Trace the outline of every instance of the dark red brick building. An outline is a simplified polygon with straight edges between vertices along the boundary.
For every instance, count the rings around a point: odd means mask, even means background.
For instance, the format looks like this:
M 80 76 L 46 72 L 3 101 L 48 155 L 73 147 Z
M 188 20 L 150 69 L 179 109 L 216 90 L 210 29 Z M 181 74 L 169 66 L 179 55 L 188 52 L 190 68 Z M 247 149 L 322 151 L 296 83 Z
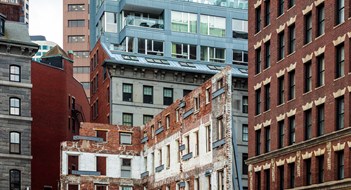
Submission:
M 79 130 L 80 122 L 86 121 L 90 121 L 90 110 L 89 103 L 84 91 L 83 87 L 73 76 L 73 54 L 67 54 L 58 45 L 47 53 L 42 59 L 41 63 L 32 61 L 32 74 L 31 78 L 33 83 L 32 96 L 32 114 L 33 118 L 32 129 L 32 152 L 33 156 L 32 165 L 32 189 L 58 189 L 60 169 L 60 144 L 62 141 L 71 140 L 74 135 L 78 134 Z
M 350 52 L 351 2 L 346 0 L 307 0 L 301 1 L 287 0 L 260 0 L 250 1 L 249 14 L 249 43 L 249 61 L 251 65 L 249 69 L 249 160 L 245 163 L 249 164 L 249 189 L 288 189 L 292 188 L 303 189 L 349 189 L 351 182 L 351 162 L 350 158 L 351 136 L 350 104 L 351 84 L 350 80 L 351 68 Z

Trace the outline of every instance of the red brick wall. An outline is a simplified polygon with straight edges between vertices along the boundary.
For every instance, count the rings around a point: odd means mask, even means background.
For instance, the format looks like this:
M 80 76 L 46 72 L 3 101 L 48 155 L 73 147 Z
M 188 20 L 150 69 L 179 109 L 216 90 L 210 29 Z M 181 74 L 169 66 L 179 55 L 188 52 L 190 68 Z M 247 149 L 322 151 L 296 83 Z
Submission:
M 6 16 L 6 20 L 10 21 L 14 21 L 19 22 L 20 20 L 21 13 L 22 7 L 19 5 L 15 5 L 0 3 L 0 14 L 2 14 Z

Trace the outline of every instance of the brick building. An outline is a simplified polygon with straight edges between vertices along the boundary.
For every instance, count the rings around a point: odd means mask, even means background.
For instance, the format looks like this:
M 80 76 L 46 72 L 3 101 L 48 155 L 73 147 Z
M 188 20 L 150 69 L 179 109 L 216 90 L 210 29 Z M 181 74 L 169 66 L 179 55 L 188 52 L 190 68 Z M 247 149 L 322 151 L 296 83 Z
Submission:
M 83 86 L 73 77 L 73 54 L 64 52 L 59 46 L 55 46 L 42 57 L 41 62 L 32 61 L 31 70 L 31 75 L 33 87 L 32 90 L 32 104 L 31 110 L 33 118 L 32 127 L 32 153 L 33 157 L 32 162 L 32 189 L 58 190 L 60 167 L 60 154 L 59 150 L 61 141 L 71 140 L 73 136 L 78 134 L 80 122 L 90 121 L 90 108 L 88 100 L 85 94 Z
M 238 143 L 246 140 L 241 137 L 242 129 L 242 121 L 238 114 L 241 110 L 241 105 L 234 105 L 240 95 L 233 84 L 232 69 L 228 67 L 182 98 L 175 101 L 143 126 L 139 127 L 134 127 L 130 125 L 120 125 L 94 124 L 84 123 L 81 128 L 80 135 L 74 137 L 75 141 L 62 142 L 61 147 L 61 188 L 66 190 L 91 188 L 108 189 L 136 190 L 147 189 L 221 189 L 236 189 L 240 186 L 246 186 L 245 176 L 248 168 L 242 167 L 242 157 L 245 153 L 245 148 L 239 147 Z
M 0 3 L 0 13 L 6 16 L 7 18 L 7 20 L 18 22 L 22 22 L 26 24 L 30 23 L 29 22 L 29 0 L 1 0 Z
M 32 88 L 31 73 L 31 58 L 38 50 L 38 46 L 30 41 L 27 26 L 23 23 L 7 21 L 4 16 L 0 13 L 0 189 L 25 189 L 31 187 L 31 161 L 32 157 L 31 146 L 31 125 L 32 121 L 31 106 L 31 92 Z
M 351 84 L 350 80 L 351 66 L 350 54 L 351 40 L 350 26 L 351 8 L 350 0 L 308 0 L 300 1 L 288 0 L 267 1 L 258 0 L 251 3 L 249 7 L 249 22 L 252 27 L 249 28 L 249 59 L 251 63 L 249 70 L 249 118 L 249 160 L 245 163 L 249 164 L 249 189 L 349 189 L 351 182 L 350 158 L 351 122 L 350 112 Z
M 66 51 L 71 50 L 73 51 L 75 56 L 73 66 L 74 77 L 80 82 L 81 82 L 84 88 L 87 95 L 88 99 L 90 98 L 90 86 L 89 47 L 89 0 L 63 0 L 63 47 Z

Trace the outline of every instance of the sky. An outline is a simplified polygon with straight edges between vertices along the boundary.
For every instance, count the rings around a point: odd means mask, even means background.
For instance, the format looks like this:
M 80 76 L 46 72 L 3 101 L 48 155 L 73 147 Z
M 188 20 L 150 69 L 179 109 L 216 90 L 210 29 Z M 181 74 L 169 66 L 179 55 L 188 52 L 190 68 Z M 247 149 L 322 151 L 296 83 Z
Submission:
M 29 35 L 42 35 L 46 37 L 47 41 L 51 41 L 56 43 L 62 47 L 62 32 L 63 34 L 62 27 L 63 23 L 62 18 L 62 10 L 63 4 L 62 0 L 29 0 Z

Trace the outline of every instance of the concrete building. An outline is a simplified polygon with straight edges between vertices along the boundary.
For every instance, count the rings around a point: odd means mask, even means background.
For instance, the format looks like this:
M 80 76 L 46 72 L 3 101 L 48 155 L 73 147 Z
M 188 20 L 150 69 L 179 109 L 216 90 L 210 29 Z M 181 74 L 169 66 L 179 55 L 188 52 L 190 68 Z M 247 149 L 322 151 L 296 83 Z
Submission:
M 321 0 L 290 1 L 258 1 L 250 3 L 249 12 L 249 24 L 254 27 L 249 27 L 249 58 L 253 67 L 249 67 L 249 111 L 249 147 L 249 189 L 349 189 L 351 185 L 350 160 L 351 121 L 350 116 L 351 106 L 350 102 L 351 92 L 350 28 L 351 6 L 350 1 L 342 0 L 325 1 Z
M 73 136 L 78 134 L 80 122 L 86 122 L 90 121 L 90 106 L 83 87 L 73 76 L 73 61 L 74 57 L 73 53 L 67 53 L 58 46 L 55 46 L 43 56 L 41 62 L 32 61 L 31 69 L 32 73 L 31 77 L 33 85 L 31 96 L 32 100 L 31 110 L 33 118 L 32 127 L 32 153 L 33 157 L 32 162 L 32 189 L 56 190 L 59 189 L 60 171 L 60 152 L 59 154 L 60 142 L 70 140 L 74 137 Z
M 151 190 L 158 189 L 238 189 L 243 186 L 247 187 L 247 181 L 242 179 L 242 173 L 248 170 L 241 164 L 242 158 L 247 150 L 235 143 L 247 140 L 247 133 L 244 140 L 241 136 L 242 131 L 241 124 L 247 124 L 246 118 L 240 118 L 241 106 L 234 104 L 241 98 L 241 93 L 233 83 L 232 79 L 232 68 L 228 67 L 182 98 L 175 101 L 143 126 L 134 128 L 129 122 L 122 125 L 93 124 L 83 123 L 79 135 L 74 137 L 75 141 L 62 142 L 61 147 L 61 189 L 131 189 L 138 190 L 147 189 Z
M 91 55 L 91 93 L 92 121 L 96 122 L 118 124 L 123 125 L 123 115 L 132 120 L 133 125 L 140 125 L 172 103 L 176 99 L 180 98 L 201 84 L 227 65 L 233 65 L 233 74 L 245 79 L 247 66 L 247 7 L 247 0 L 231 1 L 225 1 L 215 4 L 213 0 L 206 4 L 179 0 L 170 2 L 165 2 L 146 0 L 132 1 L 128 0 L 120 1 L 98 1 L 92 0 L 90 4 L 90 33 Z M 143 95 L 153 96 L 152 100 L 144 99 Z
M 89 50 L 89 0 L 63 0 L 63 47 L 66 51 L 71 50 L 73 51 L 75 56 L 74 67 L 74 76 L 77 80 L 83 84 L 86 93 L 88 98 L 90 98 L 90 85 Z
M 41 57 L 44 56 L 50 50 L 57 45 L 56 43 L 49 41 L 46 40 L 45 36 L 30 36 L 32 42 L 38 44 L 39 46 L 39 50 L 32 58 L 34 61 L 39 62 L 41 61 Z
M 31 92 L 32 88 L 31 77 L 31 57 L 38 51 L 38 46 L 30 41 L 27 25 L 18 22 L 6 21 L 4 16 L 0 14 L 0 103 L 0 166 L 0 189 L 31 189 L 31 161 L 32 157 L 31 148 L 31 124 L 32 120 L 31 109 Z
M 7 18 L 7 20 L 19 22 L 24 22 L 22 23 L 28 24 L 29 22 L 29 0 L 1 0 L 0 3 L 0 13 L 6 16 Z

